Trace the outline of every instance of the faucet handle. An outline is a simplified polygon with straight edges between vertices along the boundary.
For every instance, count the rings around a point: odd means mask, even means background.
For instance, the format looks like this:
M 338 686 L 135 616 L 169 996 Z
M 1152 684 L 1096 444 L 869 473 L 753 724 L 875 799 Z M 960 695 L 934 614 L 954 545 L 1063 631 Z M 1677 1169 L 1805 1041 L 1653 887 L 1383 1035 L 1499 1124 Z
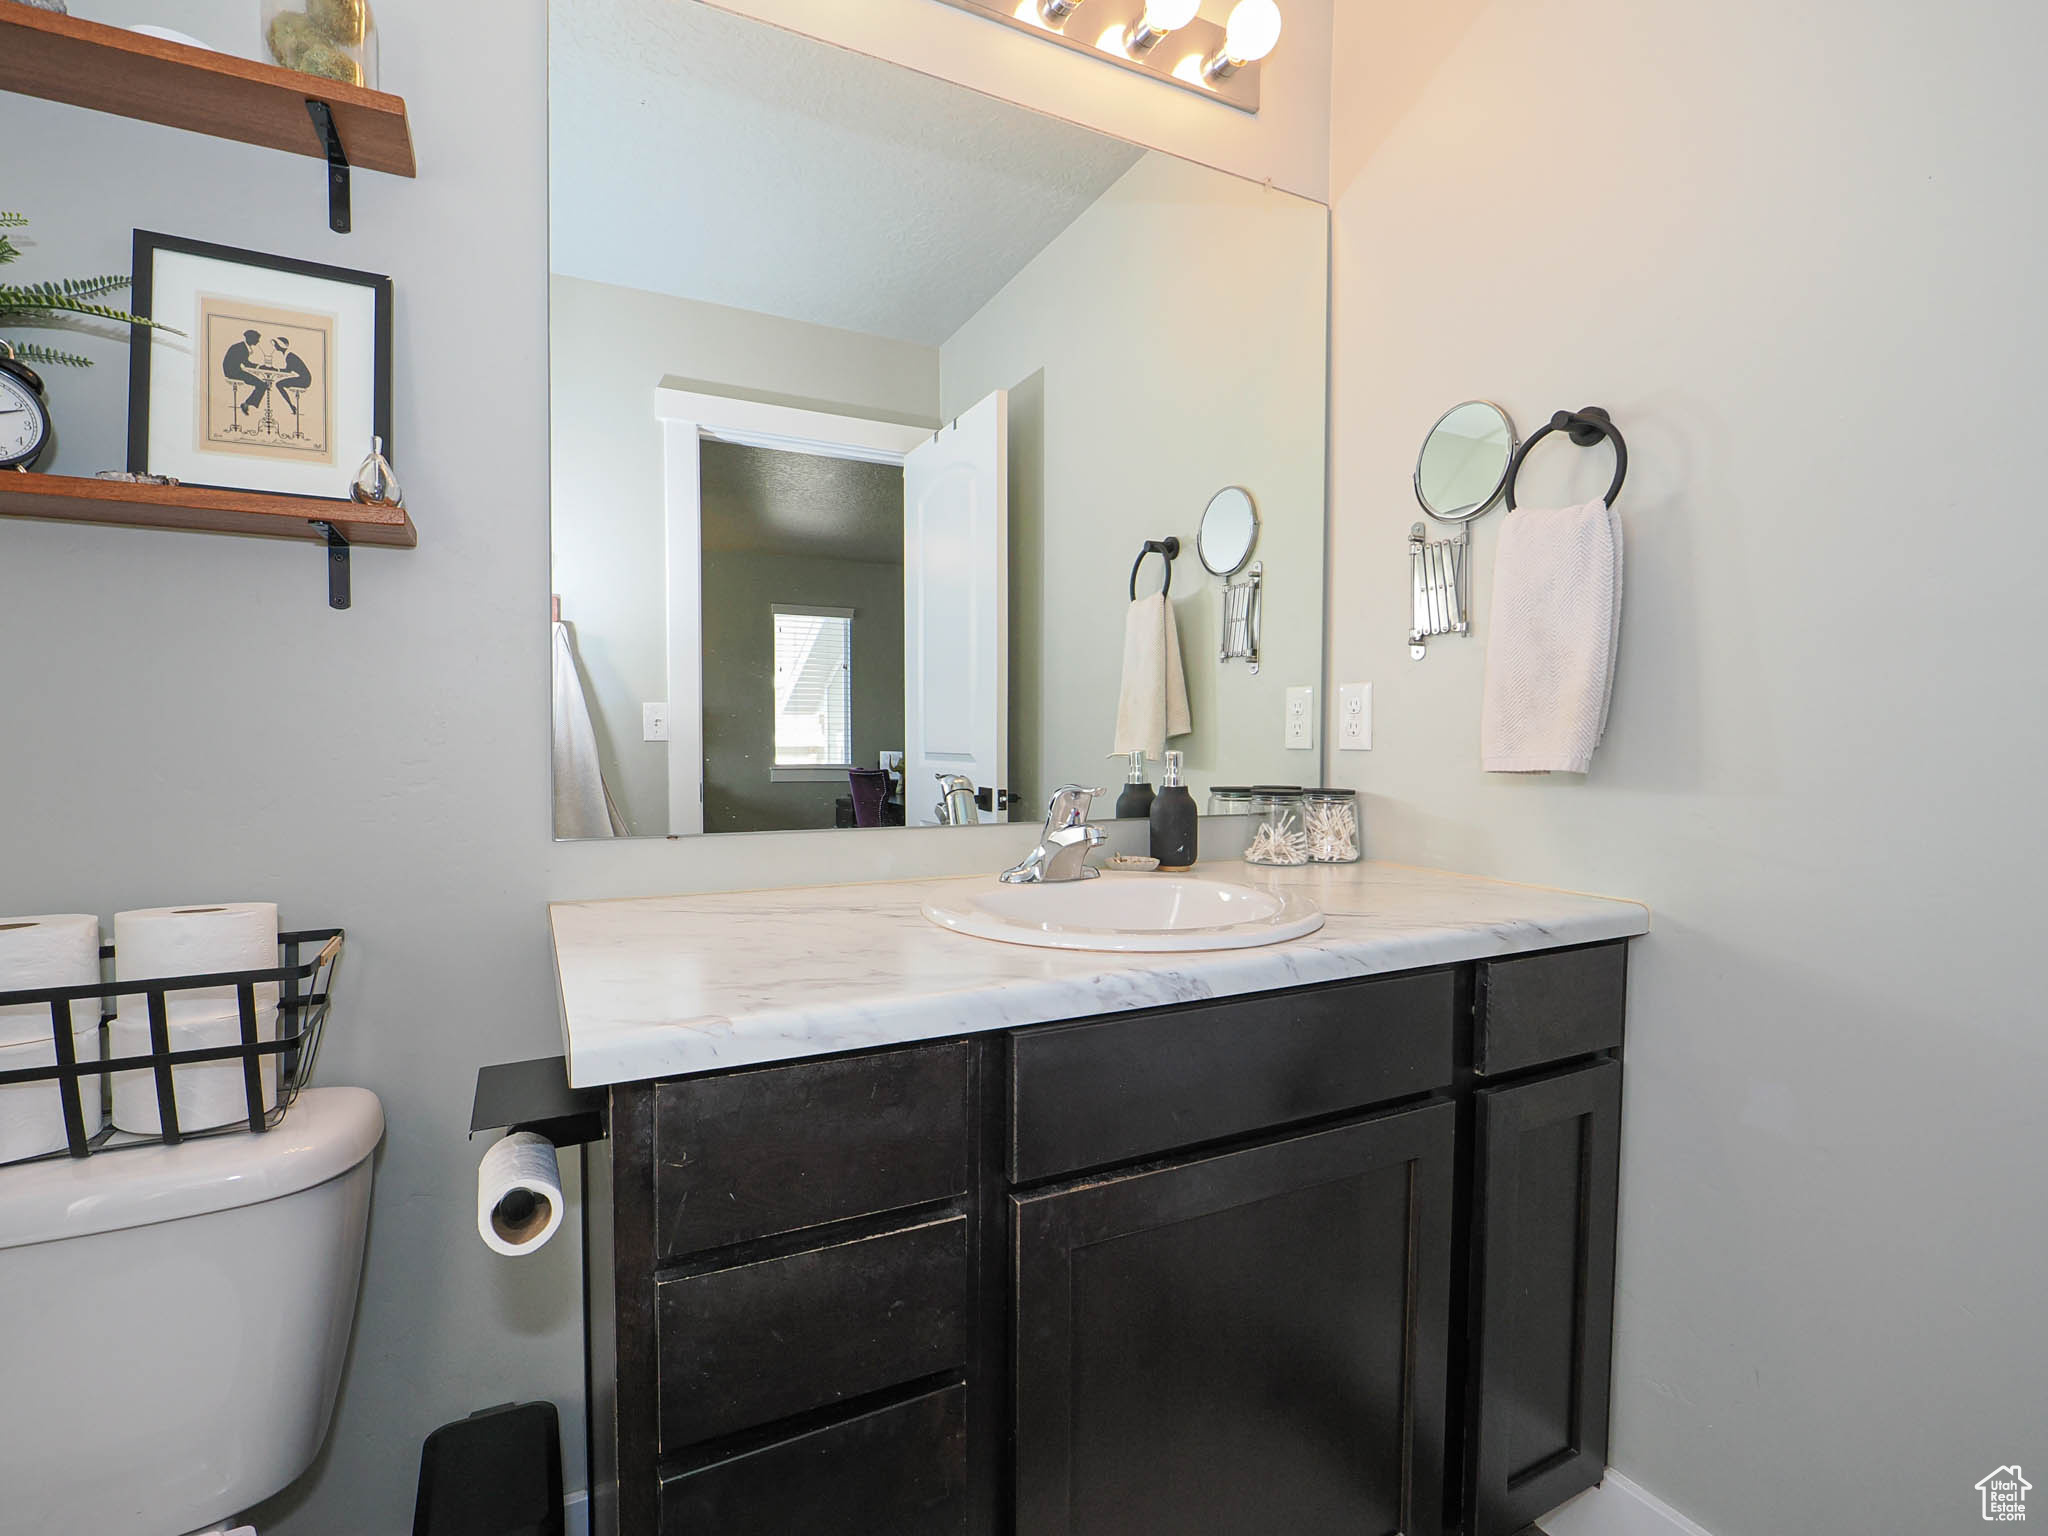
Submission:
M 1104 787 L 1086 787 L 1072 782 L 1055 789 L 1048 804 L 1047 827 L 1051 830 L 1063 829 L 1086 821 L 1094 798 L 1105 793 Z

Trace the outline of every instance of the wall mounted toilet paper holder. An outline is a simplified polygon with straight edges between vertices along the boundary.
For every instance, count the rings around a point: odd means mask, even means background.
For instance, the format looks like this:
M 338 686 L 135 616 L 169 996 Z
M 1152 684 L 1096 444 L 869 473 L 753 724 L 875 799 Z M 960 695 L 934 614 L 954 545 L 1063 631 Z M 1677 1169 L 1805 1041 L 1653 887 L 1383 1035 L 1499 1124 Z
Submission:
M 602 1088 L 576 1089 L 569 1086 L 566 1057 L 560 1055 L 479 1068 L 473 1104 L 470 1137 L 489 1130 L 530 1131 L 548 1138 L 559 1149 L 604 1140 L 608 1134 L 606 1113 L 607 1095 Z

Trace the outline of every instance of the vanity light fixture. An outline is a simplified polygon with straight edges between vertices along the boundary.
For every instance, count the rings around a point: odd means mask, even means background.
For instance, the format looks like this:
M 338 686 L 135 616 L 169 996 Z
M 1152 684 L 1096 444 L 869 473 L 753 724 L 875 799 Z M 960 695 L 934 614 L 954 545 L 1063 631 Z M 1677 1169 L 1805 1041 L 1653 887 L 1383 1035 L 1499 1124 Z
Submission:
M 1282 17 L 1275 0 L 1239 0 L 1228 18 L 1224 46 L 1204 64 L 1204 77 L 1213 80 L 1226 79 L 1247 65 L 1266 58 L 1277 44 L 1282 27 Z
M 1202 15 L 1202 0 L 940 0 L 948 5 L 1092 58 L 1252 114 L 1260 109 L 1261 62 L 1274 50 L 1282 29 L 1277 0 L 1238 0 L 1225 26 Z
M 1150 50 L 1170 33 L 1184 28 L 1198 13 L 1200 0 L 1147 0 L 1144 11 L 1137 23 L 1126 31 L 1125 47 L 1134 56 Z

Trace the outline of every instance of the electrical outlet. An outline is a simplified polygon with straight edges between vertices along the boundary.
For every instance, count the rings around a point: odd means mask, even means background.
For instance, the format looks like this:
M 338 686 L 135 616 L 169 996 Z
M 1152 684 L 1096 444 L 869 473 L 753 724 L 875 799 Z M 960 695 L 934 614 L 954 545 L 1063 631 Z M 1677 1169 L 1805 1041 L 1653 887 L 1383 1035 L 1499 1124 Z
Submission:
M 1338 723 L 1340 736 L 1339 750 L 1372 750 L 1372 684 L 1341 685 Z
M 648 742 L 665 742 L 669 741 L 669 705 L 664 702 L 643 702 L 643 741 Z
M 1286 691 L 1286 708 L 1284 744 L 1287 749 L 1311 750 L 1315 743 L 1315 691 L 1313 687 L 1293 687 Z

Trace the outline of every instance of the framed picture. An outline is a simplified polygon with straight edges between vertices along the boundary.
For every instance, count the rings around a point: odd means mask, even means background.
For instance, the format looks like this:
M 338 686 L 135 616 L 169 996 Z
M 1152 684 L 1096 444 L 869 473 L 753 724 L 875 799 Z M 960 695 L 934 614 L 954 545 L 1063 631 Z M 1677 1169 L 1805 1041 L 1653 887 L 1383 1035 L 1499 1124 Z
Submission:
M 381 439 L 386 459 L 392 459 L 390 383 L 392 288 L 388 277 L 137 230 L 134 234 L 132 302 L 135 312 L 160 322 L 160 327 L 135 330 L 131 350 L 128 470 L 173 477 L 186 484 L 345 499 L 374 439 Z

